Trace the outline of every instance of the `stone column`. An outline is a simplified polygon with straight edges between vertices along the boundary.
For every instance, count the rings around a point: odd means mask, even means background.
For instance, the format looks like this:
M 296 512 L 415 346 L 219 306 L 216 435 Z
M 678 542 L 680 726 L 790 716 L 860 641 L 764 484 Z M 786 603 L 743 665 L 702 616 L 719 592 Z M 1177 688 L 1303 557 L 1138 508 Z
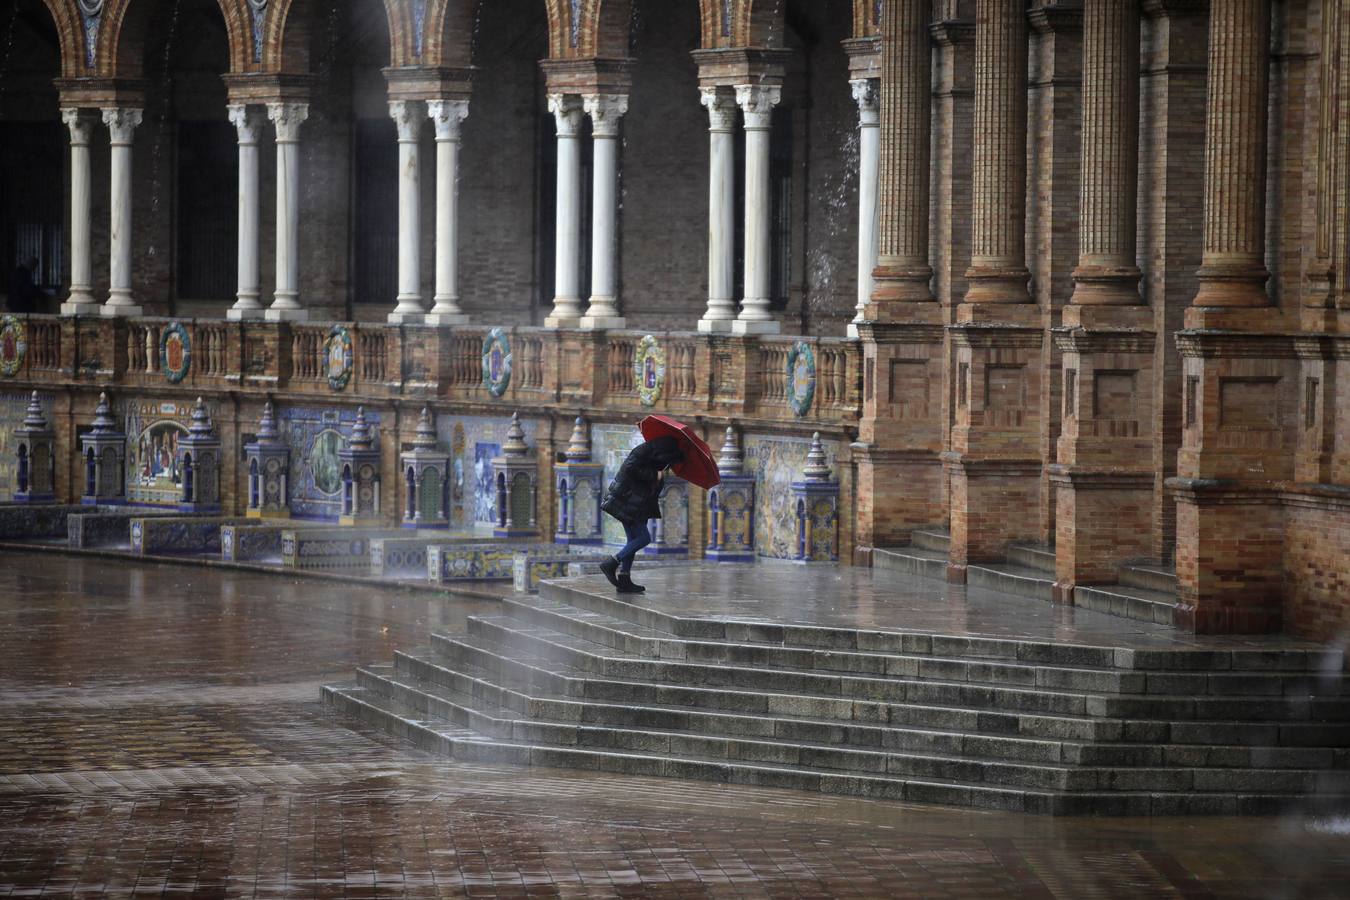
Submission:
M 110 279 L 109 298 L 101 309 L 104 316 L 139 316 L 143 310 L 133 300 L 131 265 L 132 233 L 132 145 L 134 130 L 142 122 L 142 110 L 134 108 L 102 108 L 102 121 L 109 127 L 111 151 L 110 226 Z
M 1026 170 L 1027 143 L 1027 74 L 1028 54 L 1025 0 L 977 0 L 973 197 L 972 210 L 972 263 L 967 275 L 970 282 L 964 303 L 1030 304 L 1027 284 L 1030 277 L 1025 262 Z
M 446 325 L 467 323 L 468 319 L 458 304 L 458 177 L 461 125 L 469 111 L 469 102 L 465 100 L 431 100 L 426 105 L 435 128 L 437 156 L 436 186 L 435 281 L 432 310 L 424 319 L 427 324 Z
M 308 315 L 299 302 L 298 276 L 299 210 L 299 131 L 308 114 L 308 104 L 295 102 L 268 103 L 268 115 L 276 130 L 276 269 L 274 298 L 264 317 L 269 321 L 304 321 Z
M 702 88 L 700 101 L 708 110 L 710 121 L 708 300 L 706 313 L 697 324 L 700 332 L 730 331 L 736 313 L 734 296 L 735 170 L 734 132 L 737 109 L 733 95 L 726 89 Z
M 1136 264 L 1136 216 L 1139 102 L 1139 0 L 1086 0 L 1084 8 L 1083 94 L 1081 144 L 1080 248 L 1078 265 L 1073 274 L 1075 286 L 1070 302 L 1076 305 L 1137 305 L 1143 302 L 1138 290 L 1141 273 Z
M 741 312 L 731 325 L 734 334 L 776 334 L 781 328 L 770 312 L 771 249 L 770 244 L 770 145 L 772 114 L 781 97 L 780 87 L 754 84 L 736 86 L 736 98 L 744 116 L 746 167 L 745 173 L 744 286 Z
M 628 96 L 622 95 L 587 94 L 583 101 L 585 113 L 592 119 L 593 147 L 592 256 L 591 272 L 592 294 L 586 315 L 579 321 L 582 329 L 624 328 L 625 323 L 617 307 L 617 288 L 615 252 L 617 214 L 618 138 L 620 121 L 627 110 Z
M 848 337 L 858 337 L 857 323 L 863 321 L 866 306 L 872 296 L 873 272 L 877 262 L 878 190 L 880 146 L 880 134 L 879 83 L 872 79 L 851 80 L 852 93 L 859 110 L 859 226 L 858 231 L 857 312 L 853 321 L 848 327 Z
M 92 293 L 91 230 L 91 166 L 89 145 L 93 120 L 76 108 L 63 108 L 62 119 L 69 129 L 71 153 L 71 267 L 69 296 L 61 306 L 62 315 L 88 315 L 97 313 L 98 304 Z
M 575 327 L 581 317 L 580 278 L 579 265 L 581 208 L 580 199 L 580 151 L 579 132 L 584 116 L 581 98 L 575 95 L 554 94 L 549 97 L 548 104 L 557 124 L 557 155 L 555 293 L 553 313 L 544 320 L 548 327 Z
M 258 116 L 242 103 L 228 106 L 228 116 L 237 129 L 239 169 L 238 177 L 237 301 L 227 312 L 227 319 L 234 320 L 261 318 L 264 312 L 260 302 L 259 152 L 257 143 L 261 124 Z
M 1209 29 L 1207 111 L 1204 208 L 1204 247 L 1194 307 L 1264 307 L 1271 303 L 1265 287 L 1269 274 L 1264 263 L 1268 76 L 1271 4 L 1263 0 L 1220 0 L 1211 4 Z M 1198 311 L 1196 317 L 1187 312 L 1187 328 L 1202 328 L 1211 323 Z
M 396 307 L 386 318 L 391 323 L 421 323 L 426 311 L 422 304 L 420 258 L 421 241 L 420 212 L 420 152 L 419 137 L 425 116 L 420 104 L 414 101 L 391 101 L 389 105 L 390 114 L 396 125 L 398 138 L 398 290 Z

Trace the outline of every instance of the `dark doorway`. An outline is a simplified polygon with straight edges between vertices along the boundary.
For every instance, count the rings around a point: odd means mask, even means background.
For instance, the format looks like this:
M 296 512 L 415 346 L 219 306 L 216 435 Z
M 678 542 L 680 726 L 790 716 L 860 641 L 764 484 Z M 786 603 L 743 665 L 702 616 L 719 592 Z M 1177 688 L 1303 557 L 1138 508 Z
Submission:
M 397 293 L 398 237 L 398 156 L 397 129 L 391 118 L 361 119 L 356 120 L 354 169 L 355 177 L 354 266 L 354 302 L 393 306 Z
M 177 295 L 180 300 L 228 300 L 234 297 L 237 287 L 237 191 L 238 165 L 235 128 L 227 121 L 185 121 L 178 124 L 178 250 Z

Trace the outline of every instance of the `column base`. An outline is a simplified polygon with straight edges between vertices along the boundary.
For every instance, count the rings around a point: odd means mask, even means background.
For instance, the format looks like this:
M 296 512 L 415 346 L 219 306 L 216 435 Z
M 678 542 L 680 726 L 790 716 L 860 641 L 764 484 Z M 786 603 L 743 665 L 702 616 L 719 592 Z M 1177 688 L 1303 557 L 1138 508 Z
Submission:
M 308 310 L 301 308 L 290 308 L 286 307 L 278 308 L 274 306 L 265 310 L 264 320 L 271 322 L 303 322 L 307 320 L 309 315 Z
M 426 313 L 421 311 L 415 312 L 401 312 L 396 310 L 389 313 L 386 318 L 387 323 L 392 324 L 423 324 L 426 319 Z
M 60 313 L 64 316 L 92 316 L 99 315 L 100 304 L 95 301 L 71 301 L 60 304 Z
M 462 312 L 452 313 L 438 312 L 432 312 L 425 315 L 422 320 L 422 324 L 436 326 L 464 325 L 469 323 L 469 316 Z
M 860 335 L 858 326 L 859 322 L 852 321 L 847 324 L 846 331 L 846 337 L 850 339 L 859 339 Z
M 577 327 L 582 330 L 619 330 L 626 327 L 626 319 L 621 316 L 599 316 L 585 315 L 579 321 Z
M 226 320 L 231 321 L 258 320 L 263 319 L 265 310 L 261 306 L 247 307 L 236 307 L 229 308 L 226 313 Z
M 739 335 L 779 334 L 781 330 L 780 323 L 775 319 L 759 320 L 736 319 L 731 324 L 731 334 Z
M 701 333 L 730 333 L 732 324 L 735 320 L 730 318 L 722 319 L 712 319 L 702 318 L 697 323 L 697 330 Z
M 119 304 L 117 305 L 105 304 L 98 308 L 101 316 L 109 318 L 120 317 L 137 317 L 143 315 L 143 307 L 136 304 Z
M 580 316 L 575 317 L 551 315 L 544 320 L 544 326 L 550 328 L 577 328 L 580 320 Z

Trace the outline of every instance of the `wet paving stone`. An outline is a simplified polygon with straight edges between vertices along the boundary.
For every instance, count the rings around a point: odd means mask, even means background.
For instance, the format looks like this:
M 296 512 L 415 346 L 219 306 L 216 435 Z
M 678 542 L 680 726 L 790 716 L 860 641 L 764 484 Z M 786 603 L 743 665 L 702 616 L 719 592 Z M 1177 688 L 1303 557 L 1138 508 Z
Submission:
M 707 783 L 456 763 L 434 759 L 360 724 L 334 717 L 319 701 L 318 685 L 422 642 L 428 630 L 454 630 L 468 615 L 493 611 L 494 603 L 221 570 L 0 554 L 0 896 L 399 897 L 912 897 L 916 898 L 1343 897 L 1350 878 L 1350 823 L 1309 818 L 1050 819 Z

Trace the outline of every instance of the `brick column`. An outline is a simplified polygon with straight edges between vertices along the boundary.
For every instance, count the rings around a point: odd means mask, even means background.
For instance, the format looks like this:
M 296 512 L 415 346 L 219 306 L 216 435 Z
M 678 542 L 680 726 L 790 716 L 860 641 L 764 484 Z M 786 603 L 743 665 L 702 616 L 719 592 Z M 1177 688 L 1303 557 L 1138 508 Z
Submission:
M 1028 294 L 1029 273 L 1025 261 L 1028 54 L 1026 9 L 1023 0 L 976 0 L 972 253 L 968 289 L 950 328 L 954 363 L 955 422 L 951 430 L 950 449 L 943 456 L 951 489 L 949 580 L 963 583 L 969 562 L 1002 560 L 1010 543 L 1038 537 L 1042 469 L 1040 438 L 1043 346 L 1040 311 Z
M 1264 261 L 1265 244 L 1267 107 L 1271 5 L 1265 0 L 1214 0 L 1210 9 L 1204 209 L 1204 255 L 1199 274 L 1199 289 L 1185 320 L 1187 328 L 1242 327 L 1265 320 L 1266 314 L 1252 314 L 1244 310 L 1271 305 L 1265 284 L 1269 277 Z M 1230 313 L 1234 307 L 1245 312 Z
M 1136 215 L 1138 150 L 1140 25 L 1138 0 L 1085 0 L 1084 29 L 1079 257 L 1071 299 L 1055 335 L 1061 359 L 1062 426 L 1050 475 L 1055 501 L 1056 599 L 1072 603 L 1074 585 L 1115 582 L 1119 563 L 1151 556 L 1153 395 L 1150 389 L 1154 341 L 1150 312 L 1138 291 L 1141 274 L 1136 264 Z
M 932 55 L 927 0 L 898 0 L 883 6 L 882 43 L 879 254 L 872 293 L 856 325 L 864 355 L 864 408 L 854 452 L 858 465 L 859 513 L 855 543 L 865 556 L 871 547 L 904 544 L 914 528 L 942 521 L 943 475 L 940 457 L 945 431 L 942 415 L 943 337 L 941 310 L 932 293 L 929 246 Z

